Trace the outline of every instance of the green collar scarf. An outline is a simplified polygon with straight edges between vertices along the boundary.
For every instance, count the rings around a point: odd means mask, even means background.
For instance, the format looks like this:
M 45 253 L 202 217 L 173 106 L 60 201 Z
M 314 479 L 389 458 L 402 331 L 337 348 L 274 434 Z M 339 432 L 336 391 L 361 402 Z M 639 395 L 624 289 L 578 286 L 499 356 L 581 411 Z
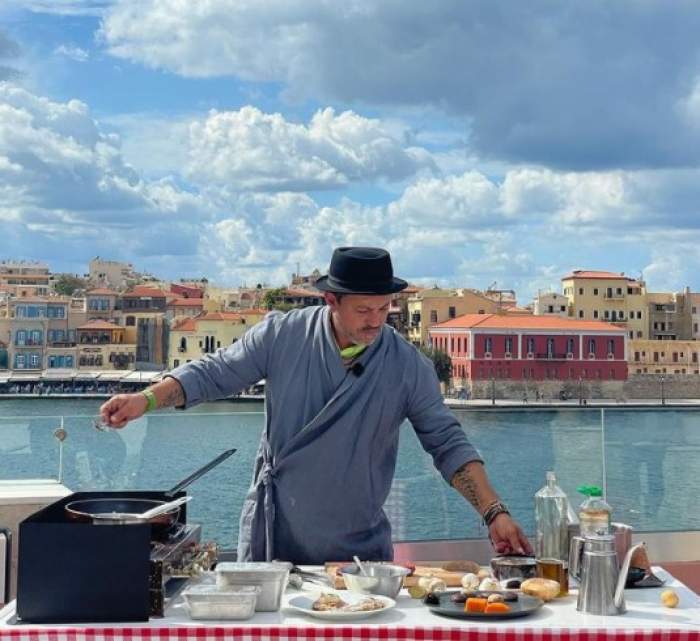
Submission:
M 361 354 L 367 347 L 367 345 L 360 344 L 356 344 L 340 350 L 340 355 L 343 360 L 351 360 L 355 358 Z

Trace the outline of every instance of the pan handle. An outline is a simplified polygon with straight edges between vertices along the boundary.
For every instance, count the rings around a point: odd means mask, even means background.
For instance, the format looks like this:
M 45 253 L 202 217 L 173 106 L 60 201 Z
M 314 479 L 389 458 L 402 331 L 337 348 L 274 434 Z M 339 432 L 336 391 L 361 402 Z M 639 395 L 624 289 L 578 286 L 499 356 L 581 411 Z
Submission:
M 176 493 L 185 488 L 216 466 L 225 460 L 237 451 L 236 448 L 225 451 L 214 459 L 177 484 L 169 490 L 165 492 L 165 497 L 173 497 Z

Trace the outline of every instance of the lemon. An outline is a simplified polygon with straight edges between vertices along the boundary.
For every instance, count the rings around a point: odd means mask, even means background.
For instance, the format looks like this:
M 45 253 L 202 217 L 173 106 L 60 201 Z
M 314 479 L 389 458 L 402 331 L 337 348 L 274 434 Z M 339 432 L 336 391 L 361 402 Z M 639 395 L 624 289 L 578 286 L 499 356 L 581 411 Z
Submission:
M 425 597 L 428 591 L 422 586 L 418 585 L 414 585 L 408 588 L 408 592 L 411 597 L 415 599 L 421 599 Z
M 671 589 L 667 589 L 662 592 L 660 596 L 660 600 L 665 607 L 671 608 L 675 608 L 679 603 L 679 598 L 676 592 Z

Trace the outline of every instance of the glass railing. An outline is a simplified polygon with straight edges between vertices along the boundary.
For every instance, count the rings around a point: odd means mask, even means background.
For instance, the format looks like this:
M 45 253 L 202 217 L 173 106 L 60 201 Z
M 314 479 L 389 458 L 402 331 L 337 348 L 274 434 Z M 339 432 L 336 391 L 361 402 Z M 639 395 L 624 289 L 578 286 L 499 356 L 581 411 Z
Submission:
M 572 407 L 551 409 L 482 409 L 458 410 L 454 413 L 486 461 L 491 480 L 527 533 L 534 530 L 533 495 L 543 483 L 546 470 L 555 470 L 560 484 L 575 506 L 581 501 L 575 488 L 582 484 L 603 486 L 614 511 L 613 518 L 642 531 L 700 531 L 700 411 L 685 409 L 585 409 Z M 157 412 L 146 416 L 122 430 L 100 432 L 92 426 L 100 401 L 45 400 L 41 401 L 5 401 L 0 404 L 0 479 L 59 478 L 70 490 L 168 489 L 223 451 L 233 447 L 238 450 L 234 456 L 194 483 L 187 491 L 195 497 L 188 508 L 189 519 L 203 524 L 205 535 L 228 547 L 237 541 L 238 516 L 248 487 L 264 418 L 261 403 L 225 402 L 200 406 L 186 412 Z M 396 541 L 479 538 L 487 535 L 475 512 L 456 491 L 445 483 L 422 448 L 409 423 L 401 428 L 399 454 L 394 483 L 385 506 Z M 62 424 L 67 433 L 61 458 L 54 431 Z M 27 413 L 30 402 L 34 415 Z

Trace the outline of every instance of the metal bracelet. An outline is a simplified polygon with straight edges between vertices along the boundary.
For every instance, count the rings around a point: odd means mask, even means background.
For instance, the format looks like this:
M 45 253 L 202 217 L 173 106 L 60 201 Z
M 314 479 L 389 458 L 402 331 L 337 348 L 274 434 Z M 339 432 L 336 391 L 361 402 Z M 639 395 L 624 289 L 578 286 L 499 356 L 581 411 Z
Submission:
M 484 512 L 483 517 L 484 526 L 489 527 L 496 517 L 500 514 L 504 513 L 510 515 L 508 508 L 503 502 L 499 501 L 495 501 L 490 504 Z

